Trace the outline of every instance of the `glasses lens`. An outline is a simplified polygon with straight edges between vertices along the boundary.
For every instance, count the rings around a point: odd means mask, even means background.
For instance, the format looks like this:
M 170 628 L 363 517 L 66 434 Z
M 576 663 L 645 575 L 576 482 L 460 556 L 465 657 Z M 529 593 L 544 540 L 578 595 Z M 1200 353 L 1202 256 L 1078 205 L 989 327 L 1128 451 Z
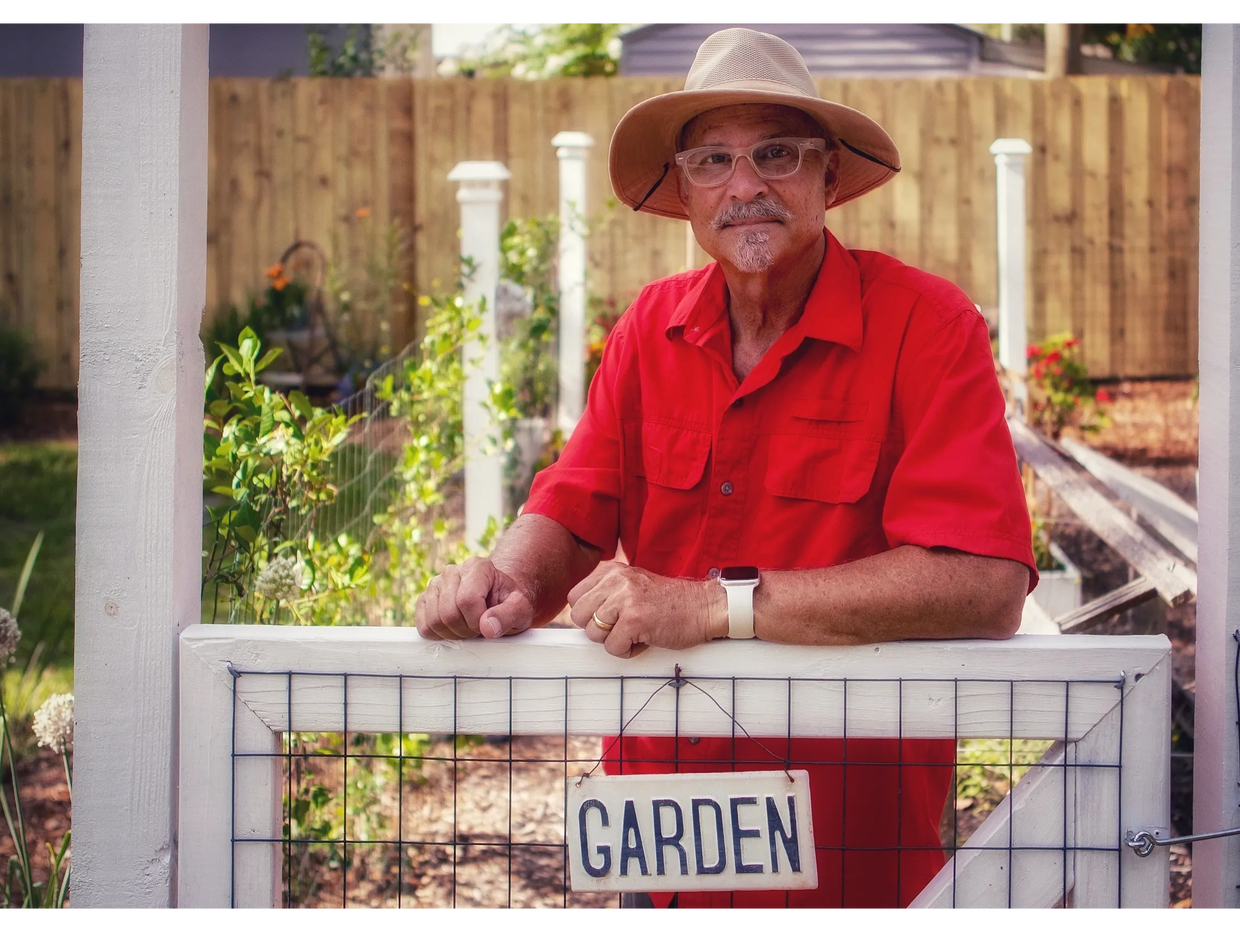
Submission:
M 773 141 L 757 147 L 753 153 L 753 162 L 759 174 L 770 179 L 790 175 L 797 171 L 800 163 L 800 151 L 798 147 L 781 141 Z
M 685 166 L 690 179 L 698 184 L 709 185 L 721 183 L 729 177 L 733 169 L 733 158 L 727 149 L 717 149 L 703 148 L 689 153 L 689 157 L 685 160 Z

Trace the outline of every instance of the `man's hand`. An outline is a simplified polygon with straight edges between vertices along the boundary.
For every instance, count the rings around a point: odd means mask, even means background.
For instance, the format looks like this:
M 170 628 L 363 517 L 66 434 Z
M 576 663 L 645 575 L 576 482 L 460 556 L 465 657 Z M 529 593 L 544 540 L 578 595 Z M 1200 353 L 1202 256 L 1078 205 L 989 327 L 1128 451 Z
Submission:
M 459 566 L 449 565 L 441 575 L 433 578 L 416 603 L 414 617 L 420 636 L 429 639 L 467 639 L 479 636 L 494 638 L 522 632 L 532 626 L 534 618 L 534 608 L 532 596 L 521 589 L 513 578 L 495 567 L 489 558 L 472 557 Z
M 634 656 L 648 646 L 682 650 L 727 635 L 726 595 L 717 582 L 668 578 L 622 563 L 602 563 L 568 593 L 572 621 L 593 641 L 603 643 L 610 655 L 625 658 Z M 602 625 L 594 622 L 595 615 Z

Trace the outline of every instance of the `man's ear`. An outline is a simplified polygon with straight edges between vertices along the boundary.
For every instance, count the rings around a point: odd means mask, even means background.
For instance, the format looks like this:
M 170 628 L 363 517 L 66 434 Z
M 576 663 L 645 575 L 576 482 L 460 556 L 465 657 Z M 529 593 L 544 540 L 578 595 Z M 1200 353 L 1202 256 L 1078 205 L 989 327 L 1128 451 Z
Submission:
M 826 152 L 825 187 L 825 207 L 829 208 L 837 197 L 839 186 L 839 174 L 840 156 L 837 148 Z

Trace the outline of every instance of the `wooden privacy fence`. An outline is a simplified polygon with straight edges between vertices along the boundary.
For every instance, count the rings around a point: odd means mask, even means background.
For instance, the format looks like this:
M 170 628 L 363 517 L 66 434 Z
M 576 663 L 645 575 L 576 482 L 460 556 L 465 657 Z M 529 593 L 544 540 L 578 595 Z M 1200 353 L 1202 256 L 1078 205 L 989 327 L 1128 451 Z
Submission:
M 983 309 L 997 304 L 994 168 L 988 148 L 997 137 L 1024 137 L 1034 145 L 1029 174 L 1029 326 L 1032 339 L 1068 329 L 1080 336 L 1091 374 L 1101 377 L 1186 376 L 1196 373 L 1199 77 L 1140 76 L 1071 78 L 1052 81 L 987 78 L 819 81 L 823 95 L 865 111 L 886 126 L 902 152 L 904 171 L 886 187 L 828 214 L 828 223 L 849 247 L 881 249 L 957 282 Z M 613 126 L 634 102 L 681 87 L 681 79 L 426 80 L 285 78 L 211 81 L 207 313 L 264 286 L 264 270 L 297 237 L 319 241 L 340 267 L 361 272 L 380 255 L 389 222 L 405 227 L 412 241 L 401 272 L 419 294 L 450 287 L 456 275 L 458 211 L 447 173 L 461 159 L 499 160 L 511 170 L 503 208 L 508 217 L 553 214 L 557 208 L 557 165 L 550 139 L 561 130 L 583 130 L 596 138 L 588 163 L 590 291 L 623 305 L 648 281 L 686 268 L 685 224 L 634 213 L 614 203 L 606 173 L 607 146 Z M 0 321 L 29 330 L 45 363 L 44 386 L 69 389 L 76 385 L 80 170 L 81 84 L 74 80 L 11 79 L 0 82 Z M 415 335 L 415 303 L 407 295 L 392 323 L 396 340 Z

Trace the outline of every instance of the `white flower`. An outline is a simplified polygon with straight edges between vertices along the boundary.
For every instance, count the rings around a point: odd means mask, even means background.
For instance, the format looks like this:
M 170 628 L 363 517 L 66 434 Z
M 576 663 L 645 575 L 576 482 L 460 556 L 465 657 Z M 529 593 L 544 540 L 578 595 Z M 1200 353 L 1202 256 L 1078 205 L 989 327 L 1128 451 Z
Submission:
M 63 753 L 72 740 L 73 732 L 73 713 L 74 699 L 72 694 L 54 694 L 34 713 L 32 727 L 40 747 L 49 747 L 56 753 Z
M 18 643 L 21 637 L 21 632 L 16 621 L 7 610 L 0 608 L 0 668 L 6 665 L 16 651 Z
M 257 593 L 265 598 L 289 601 L 299 597 L 302 587 L 302 571 L 295 559 L 288 557 L 277 557 L 266 565 L 256 578 L 254 588 Z

